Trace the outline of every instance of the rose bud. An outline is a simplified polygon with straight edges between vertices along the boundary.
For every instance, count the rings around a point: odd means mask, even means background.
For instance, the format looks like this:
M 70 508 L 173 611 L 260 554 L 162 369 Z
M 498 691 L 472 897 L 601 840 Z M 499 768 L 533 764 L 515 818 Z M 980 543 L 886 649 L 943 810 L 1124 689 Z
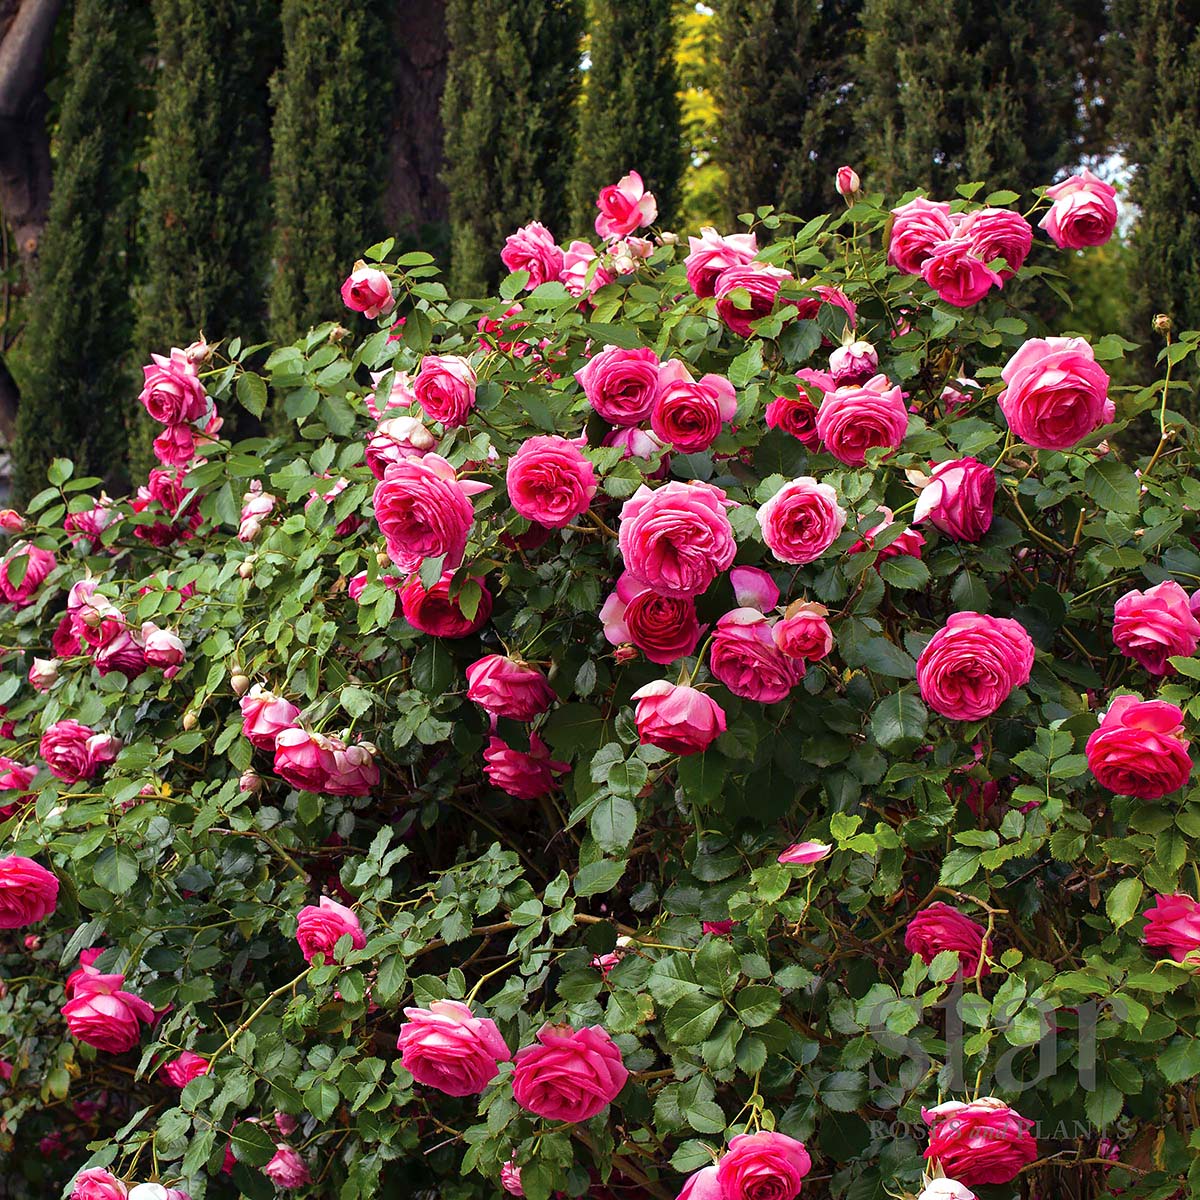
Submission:
M 850 166 L 843 166 L 838 169 L 835 179 L 836 190 L 842 196 L 847 198 L 859 192 L 861 184 L 858 174 Z
M 245 674 L 237 673 L 231 676 L 231 686 L 236 695 L 240 696 L 244 695 L 249 688 L 251 683 L 250 679 Z

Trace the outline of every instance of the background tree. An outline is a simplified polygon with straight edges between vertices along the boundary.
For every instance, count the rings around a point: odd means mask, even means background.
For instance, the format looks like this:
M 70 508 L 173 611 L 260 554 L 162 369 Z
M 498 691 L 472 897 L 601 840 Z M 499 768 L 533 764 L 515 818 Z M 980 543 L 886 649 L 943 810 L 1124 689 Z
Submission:
M 719 29 L 713 8 L 679 0 L 677 20 L 678 35 L 675 58 L 680 87 L 681 120 L 685 152 L 685 167 L 681 185 L 679 224 L 681 228 L 691 230 L 723 221 L 726 176 L 717 158 L 719 122 L 718 98 L 720 83 Z
M 384 236 L 381 211 L 391 93 L 387 62 L 390 51 L 387 25 L 378 5 L 368 0 L 282 0 L 283 66 L 271 84 L 274 106 L 272 174 L 275 274 L 270 293 L 270 322 L 275 337 L 288 338 L 334 313 L 338 286 L 363 248 Z
M 442 113 L 446 129 L 446 174 L 452 230 L 452 270 L 457 289 L 476 295 L 501 274 L 499 252 L 507 233 L 536 217 L 562 238 L 567 230 L 579 76 L 579 44 L 584 22 L 581 0 L 448 0 L 446 12 L 450 54 Z
M 590 26 L 590 65 L 584 86 L 574 178 L 574 212 L 577 229 L 590 232 L 596 215 L 595 200 L 599 190 L 635 168 L 657 199 L 660 224 L 670 227 L 675 221 L 684 162 L 678 75 L 675 63 L 674 0 L 643 0 L 635 5 L 622 0 L 592 0 Z

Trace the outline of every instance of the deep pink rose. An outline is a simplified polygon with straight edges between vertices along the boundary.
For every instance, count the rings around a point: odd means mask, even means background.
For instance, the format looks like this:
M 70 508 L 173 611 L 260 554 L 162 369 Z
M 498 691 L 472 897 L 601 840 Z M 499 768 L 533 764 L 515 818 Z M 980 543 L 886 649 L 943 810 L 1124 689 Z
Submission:
M 101 974 L 93 965 L 104 952 L 104 947 L 93 947 L 81 951 L 79 957 L 79 966 L 69 974 L 64 982 L 64 993 L 68 1000 L 73 998 L 79 984 L 90 976 Z
M 1029 680 L 1035 653 L 1033 643 L 1024 627 L 1015 620 L 971 612 L 955 612 L 927 644 L 917 660 L 917 678 L 920 692 L 927 705 L 943 716 L 954 720 L 975 721 L 991 715 L 1002 705 L 1012 691 Z
M 615 277 L 599 260 L 594 248 L 586 241 L 576 240 L 571 242 L 564 252 L 561 280 L 570 295 L 577 297 L 590 296 L 600 288 L 612 282 Z
M 559 280 L 563 264 L 563 254 L 549 230 L 539 222 L 532 221 L 507 237 L 500 257 L 503 264 L 510 273 L 525 271 L 529 274 L 527 286 L 531 291 L 546 282 Z
M 847 198 L 856 194 L 860 191 L 861 182 L 857 172 L 851 167 L 847 165 L 839 168 L 835 176 L 835 187 L 839 195 Z
M 557 697 L 541 670 L 530 664 L 504 655 L 492 654 L 473 662 L 466 670 L 468 684 L 467 697 L 490 713 L 520 721 L 529 721 L 548 710 Z
M 1147 919 L 1141 941 L 1148 946 L 1165 948 L 1176 962 L 1186 963 L 1196 969 L 1200 968 L 1200 905 L 1190 895 L 1176 893 L 1167 895 L 1156 895 L 1154 905 L 1142 914 Z
M 620 1051 L 606 1031 L 598 1025 L 576 1030 L 569 1027 L 546 1024 L 536 1033 L 538 1045 L 526 1046 L 517 1052 L 513 1076 L 513 1096 L 519 1106 L 546 1119 L 578 1123 L 595 1116 L 620 1092 L 628 1077 Z
M 133 1048 L 140 1039 L 140 1022 L 150 1025 L 155 1019 L 154 1009 L 145 1001 L 136 995 L 122 990 L 125 980 L 121 974 L 108 975 L 90 972 L 75 983 L 73 997 L 63 1007 L 62 1012 L 71 1035 L 100 1050 L 112 1053 L 122 1053 Z
M 951 218 L 949 204 L 944 202 L 930 202 L 921 196 L 892 211 L 893 219 L 888 252 L 888 262 L 907 274 L 920 276 L 924 265 L 938 244 L 952 237 L 955 231 Z
M 712 675 L 735 695 L 764 704 L 775 703 L 784 699 L 805 674 L 804 661 L 781 653 L 773 638 L 771 624 L 761 612 L 752 608 L 739 608 L 725 614 L 718 620 L 709 650 L 709 664 Z
M 596 233 L 605 239 L 623 237 L 653 223 L 658 214 L 655 197 L 645 189 L 641 176 L 635 171 L 631 171 L 616 184 L 601 189 L 596 205 L 599 210 L 594 223 Z
M 653 350 L 646 348 L 627 349 L 609 345 L 590 359 L 575 375 L 593 409 L 610 424 L 625 427 L 636 426 L 650 415 L 658 389 L 659 359 Z
M 681 360 L 672 360 L 661 365 L 658 375 L 658 389 L 651 413 L 651 427 L 659 439 L 681 453 L 693 453 L 708 449 L 736 410 L 735 390 L 727 378 L 709 373 L 696 381 Z
M 745 265 L 728 267 L 717 278 L 714 285 L 717 314 L 730 330 L 742 337 L 747 338 L 753 335 L 752 323 L 766 317 L 773 311 L 778 293 L 784 282 L 794 281 L 794 277 L 783 269 L 763 264 L 750 263 Z
M 811 1170 L 811 1160 L 803 1143 L 786 1135 L 772 1131 L 761 1131 L 756 1133 L 735 1135 L 730 1141 L 727 1150 L 717 1164 L 717 1181 L 721 1187 L 723 1200 L 793 1200 L 800 1193 L 802 1180 Z
M 120 741 L 109 734 L 98 734 L 90 728 L 67 718 L 52 725 L 42 734 L 39 751 L 51 773 L 64 782 L 75 783 L 91 778 L 103 764 L 113 761 L 121 746 Z
M 841 308 L 846 314 L 846 329 L 853 329 L 857 313 L 856 306 L 839 288 L 823 285 L 810 286 L 813 295 L 794 300 L 797 318 L 804 320 L 816 319 L 823 305 Z M 827 338 L 823 337 L 822 346 L 833 345 Z M 797 372 L 800 377 L 804 377 L 804 372 Z
M 163 464 L 170 467 L 186 466 L 195 458 L 198 440 L 194 426 L 184 424 L 168 425 L 154 440 L 152 448 L 156 458 Z
M 701 227 L 700 238 L 688 237 L 689 253 L 684 261 L 688 283 L 697 297 L 706 298 L 713 295 L 717 278 L 726 269 L 733 266 L 745 266 L 752 262 L 758 249 L 754 233 L 719 235 L 713 227 Z
M 506 474 L 507 491 L 514 508 L 522 517 L 548 528 L 563 528 L 586 512 L 597 490 L 597 481 L 593 464 L 585 457 L 577 443 L 557 435 L 539 435 L 526 439 L 509 461 Z
M 103 1168 L 90 1168 L 79 1173 L 74 1180 L 70 1200 L 125 1200 L 127 1193 L 126 1185 Z
M 200 497 L 184 487 L 183 482 L 186 472 L 182 467 L 171 470 L 155 468 L 149 472 L 146 484 L 139 487 L 131 507 L 136 514 L 161 515 L 168 517 L 166 521 L 157 520 L 136 524 L 134 528 L 135 536 L 156 546 L 162 547 L 193 538 L 204 521 L 198 507 Z
M 413 392 L 426 415 L 432 420 L 440 422 L 448 428 L 464 425 L 475 404 L 476 373 L 467 359 L 454 355 L 430 355 L 422 358 L 413 386 Z
M 1143 591 L 1132 590 L 1117 600 L 1114 610 L 1113 637 L 1117 649 L 1140 664 L 1152 675 L 1161 676 L 1175 673 L 1167 658 L 1174 656 L 1191 657 L 1200 643 L 1200 624 L 1191 611 L 1188 594 L 1174 580 L 1165 580 Z
M 22 764 L 7 756 L 0 755 L 0 792 L 13 790 L 24 791 L 36 776 L 39 769 L 35 766 Z
M 790 845 L 777 856 L 777 862 L 784 865 L 809 865 L 822 860 L 832 853 L 833 847 L 829 844 L 809 840 Z
M 57 564 L 55 554 L 25 542 L 18 542 L 11 547 L 0 562 L 0 596 L 17 610 L 32 604 L 34 594 Z
M 816 450 L 821 442 L 816 427 L 817 407 L 803 387 L 797 399 L 778 397 L 767 406 L 765 416 L 768 427 L 781 429 L 795 437 L 810 450 Z M 797 378 L 807 387 L 817 391 L 821 399 L 836 386 L 830 374 L 806 368 L 796 372 Z
M 445 999 L 432 1002 L 428 1009 L 410 1007 L 403 1009 L 407 1020 L 400 1028 L 397 1044 L 403 1065 L 418 1082 L 455 1097 L 479 1094 L 499 1072 L 498 1063 L 511 1060 L 511 1053 L 493 1020 L 475 1016 L 467 1005 L 457 1001 Z
M 1188 741 L 1182 737 L 1183 712 L 1176 706 L 1164 701 L 1141 701 L 1130 695 L 1122 695 L 1113 700 L 1086 744 L 1085 750 L 1089 768 L 1101 786 L 1114 793 L 1149 800 L 1157 800 L 1183 787 L 1192 773 Z
M 725 509 L 733 506 L 721 489 L 702 482 L 685 483 L 673 480 L 655 490 L 643 485 L 624 503 L 620 515 L 618 544 L 627 571 L 637 580 L 662 595 L 688 597 L 703 593 L 716 577 L 731 565 L 737 549 Z
M 983 208 L 967 214 L 956 228 L 955 237 L 969 241 L 976 255 L 985 263 L 990 263 L 999 257 L 1005 260 L 1006 266 L 999 271 L 1000 279 L 1004 281 L 1016 274 L 1024 264 L 1032 245 L 1033 231 L 1027 220 L 1020 214 L 1007 209 Z
M 772 627 L 772 635 L 776 645 L 783 654 L 789 657 L 814 662 L 826 657 L 833 648 L 834 636 L 827 620 L 828 610 L 818 602 L 798 601 L 788 607 L 784 617 Z
M 129 679 L 134 679 L 146 669 L 147 662 L 144 647 L 137 635 L 126 623 L 124 616 L 120 614 L 117 618 L 104 620 L 92 636 L 85 638 L 90 644 L 92 656 L 99 673 L 103 676 L 115 671 L 124 675 Z
M 462 638 L 472 635 L 487 623 L 493 609 L 493 598 L 482 577 L 472 577 L 471 581 L 481 590 L 475 612 L 468 618 L 461 605 L 460 592 L 451 597 L 450 590 L 453 572 L 445 572 L 430 590 L 425 588 L 418 575 L 413 575 L 399 592 L 403 615 L 411 626 L 431 636 L 446 638 Z
M 32 860 L 21 856 L 11 855 L 0 859 L 0 929 L 11 930 L 34 924 L 44 919 L 55 911 L 59 887 L 58 877 Z
M 814 561 L 832 545 L 844 528 L 847 513 L 840 507 L 834 487 L 806 476 L 788 482 L 759 508 L 757 516 L 764 542 L 780 562 L 800 565 Z
M 85 539 L 97 546 L 105 529 L 119 519 L 119 514 L 115 511 L 112 500 L 103 491 L 90 508 L 70 513 L 64 518 L 63 527 L 74 545 Z
M 779 588 L 769 573 L 761 568 L 745 566 L 731 568 L 730 581 L 739 607 L 756 609 L 764 614 L 778 607 L 780 596 Z
M 350 935 L 352 949 L 362 949 L 366 944 L 366 938 L 355 912 L 326 896 L 321 896 L 317 906 L 306 905 L 298 912 L 296 938 L 305 960 L 311 962 L 316 954 L 322 954 L 327 964 L 336 961 L 336 945 L 343 936 Z
M 657 680 L 640 688 L 632 697 L 636 702 L 635 721 L 641 745 L 653 745 L 678 755 L 689 755 L 704 751 L 726 728 L 726 716 L 721 706 L 706 693 L 690 686 L 673 684 L 665 680 Z
M 181 1089 L 190 1081 L 208 1073 L 211 1064 L 207 1058 L 190 1051 L 184 1051 L 162 1067 L 162 1074 L 170 1084 Z
M 396 303 L 390 280 L 384 271 L 359 262 L 341 286 L 341 297 L 346 307 L 352 311 L 359 312 L 372 320 L 392 312 Z
M 613 645 L 619 646 L 631 643 L 651 662 L 666 665 L 694 652 L 701 633 L 692 598 L 662 596 L 623 573 L 614 592 L 607 598 L 600 611 L 606 639 Z
M 1030 1131 L 1035 1123 L 1018 1114 L 1003 1102 L 992 1097 L 982 1097 L 970 1103 L 948 1102 L 929 1110 L 922 1109 L 922 1116 L 930 1130 L 930 1141 L 924 1158 L 938 1164 L 947 1176 L 969 1186 L 992 1183 L 1001 1184 L 1011 1182 L 1024 1167 L 1037 1160 L 1037 1144 Z
M 1054 203 L 1039 224 L 1061 249 L 1078 249 L 1100 245 L 1109 241 L 1116 227 L 1118 213 L 1115 188 L 1101 180 L 1084 167 L 1080 172 L 1046 190 L 1045 195 Z
M 536 733 L 530 732 L 530 752 L 517 751 L 493 734 L 484 753 L 486 775 L 492 785 L 519 799 L 535 799 L 556 790 L 560 785 L 557 777 L 569 771 L 569 763 L 551 759 L 548 747 Z
M 51 644 L 55 657 L 60 659 L 73 657 L 78 655 L 83 651 L 71 615 L 66 615 L 59 622 L 51 636 Z
M 143 366 L 144 384 L 139 399 L 152 419 L 166 426 L 196 423 L 204 417 L 207 409 L 207 397 L 194 365 L 188 360 L 184 351 L 172 348 L 169 357 L 151 354 L 152 364 Z
M 927 519 L 940 531 L 956 541 L 977 542 L 986 534 L 992 523 L 996 481 L 995 473 L 992 467 L 971 457 L 938 463 L 932 469 L 930 481 L 920 493 L 913 515 L 913 523 L 917 524 Z
M 1031 447 L 1060 450 L 1070 449 L 1096 429 L 1114 419 L 1116 405 L 1108 398 L 1109 376 L 1095 361 L 1092 347 L 1082 338 L 1055 337 L 1029 340 L 1010 358 L 1001 373 L 1006 386 L 997 399 L 1012 432 Z
M 892 385 L 886 375 L 878 374 L 861 386 L 838 388 L 826 394 L 816 415 L 816 430 L 824 448 L 838 460 L 850 466 L 864 466 L 868 449 L 879 448 L 895 449 L 900 446 L 907 430 L 908 412 L 901 387 Z
M 407 458 L 419 458 L 436 447 L 437 439 L 417 418 L 406 416 L 383 419 L 370 435 L 366 444 L 365 457 L 367 465 L 378 480 L 383 480 L 388 466 Z M 246 515 L 243 510 L 243 522 Z
M 959 238 L 939 242 L 922 265 L 922 276 L 928 285 L 936 291 L 940 299 L 956 307 L 969 307 L 979 302 L 993 286 L 1003 287 L 1003 278 L 988 266 L 986 260 L 979 257 L 972 242 Z
M 243 720 L 243 734 L 256 748 L 274 751 L 276 736 L 285 729 L 292 727 L 300 711 L 295 705 L 255 684 L 239 701 Z
M 853 386 L 861 384 L 874 377 L 878 372 L 878 355 L 874 346 L 867 341 L 857 340 L 839 346 L 829 356 L 829 373 L 836 387 Z
M 296 726 L 291 726 L 280 731 L 275 738 L 274 771 L 283 779 L 297 789 L 315 792 L 324 791 L 334 769 L 334 747 L 331 740 L 324 735 Z
M 959 955 L 960 965 L 958 977 L 974 979 L 978 972 L 982 977 L 990 974 L 991 969 L 986 960 L 992 953 L 990 943 L 985 947 L 985 928 L 948 904 L 935 902 L 914 915 L 907 926 L 904 943 L 906 949 L 920 957 L 925 964 L 931 964 L 939 952 L 952 951 Z
M 925 543 L 925 538 L 919 531 L 906 527 L 901 533 L 876 551 L 876 570 L 882 562 L 891 558 L 909 556 L 920 559 Z M 876 510 L 883 519 L 864 531 L 860 540 L 850 547 L 847 553 L 852 554 L 864 552 L 875 548 L 876 538 L 896 524 L 893 511 L 885 505 L 879 505 Z
M 294 1149 L 284 1144 L 276 1144 L 276 1152 L 269 1162 L 262 1168 L 263 1172 L 278 1188 L 293 1189 L 306 1186 L 312 1182 L 311 1175 L 301 1155 Z

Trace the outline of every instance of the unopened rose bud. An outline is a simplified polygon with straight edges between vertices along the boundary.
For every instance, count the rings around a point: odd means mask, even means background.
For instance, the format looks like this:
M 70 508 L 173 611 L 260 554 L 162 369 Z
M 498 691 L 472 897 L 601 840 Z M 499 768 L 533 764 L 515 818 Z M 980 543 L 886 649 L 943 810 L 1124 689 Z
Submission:
M 1172 329 L 1172 322 L 1171 317 L 1167 314 L 1161 313 L 1155 315 L 1153 319 L 1153 327 L 1156 332 L 1166 335 L 1170 333 Z
M 24 940 L 25 948 L 30 951 L 36 951 L 42 946 L 42 940 L 40 936 L 31 934 L 26 936 Z
M 391 560 L 385 551 L 378 551 L 376 557 L 377 564 L 382 568 L 385 568 L 390 565 Z
M 657 241 L 662 245 L 675 245 L 679 243 L 679 238 L 678 234 L 669 231 L 665 231 L 658 236 Z
M 243 792 L 256 793 L 260 791 L 262 787 L 262 779 L 253 769 L 247 769 L 241 776 L 239 780 L 239 791 Z
M 184 716 L 182 722 L 182 726 L 185 731 L 189 731 L 193 729 L 198 722 L 197 714 L 193 711 L 189 710 Z
M 844 197 L 849 197 L 858 193 L 861 185 L 859 175 L 850 166 L 841 166 L 836 173 L 836 190 Z
M 638 658 L 638 651 L 636 647 L 631 644 L 621 644 L 613 653 L 613 658 L 619 664 L 623 664 L 634 661 Z
M 35 657 L 29 670 L 28 677 L 30 684 L 38 691 L 45 691 L 52 687 L 59 677 L 59 662 L 58 658 L 44 659 Z
M 20 533 L 24 531 L 25 525 L 24 519 L 19 513 L 12 509 L 1 509 L 0 514 L 0 529 L 10 533 Z
M 189 363 L 196 365 L 200 365 L 208 361 L 212 354 L 213 348 L 206 340 L 202 330 L 197 339 L 184 350 L 184 354 Z
M 249 689 L 251 682 L 247 675 L 238 673 L 231 676 L 231 686 L 236 695 L 241 696 Z
M 907 468 L 904 473 L 909 482 L 917 489 L 923 489 L 931 482 L 931 478 L 927 473 L 915 468 Z
M 254 559 L 252 557 L 245 560 L 239 565 L 238 570 L 239 577 L 244 580 L 248 580 L 252 577 L 254 570 Z
M 853 341 L 834 350 L 829 357 L 829 371 L 838 387 L 863 383 L 876 374 L 878 367 L 878 355 L 873 345 L 865 341 Z

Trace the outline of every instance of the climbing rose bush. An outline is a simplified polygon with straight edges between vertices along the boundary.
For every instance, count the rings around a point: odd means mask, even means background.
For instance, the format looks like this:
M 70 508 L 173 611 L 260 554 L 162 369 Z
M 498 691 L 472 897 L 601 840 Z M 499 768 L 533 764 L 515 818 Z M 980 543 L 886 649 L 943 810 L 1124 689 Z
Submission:
M 1198 332 L 1167 334 L 1157 378 L 1117 387 L 1114 368 L 1131 343 L 1079 335 L 1063 302 L 1050 329 L 1029 315 L 1063 261 L 1112 234 L 1116 198 L 1088 173 L 1027 198 L 965 184 L 955 197 L 880 196 L 848 166 L 829 185 L 840 211 L 806 222 L 768 208 L 685 241 L 655 226 L 657 202 L 635 170 L 600 194 L 593 240 L 569 240 L 533 221 L 495 249 L 508 273 L 494 298 L 450 297 L 428 255 L 372 246 L 329 287 L 331 320 L 289 346 L 150 347 L 141 396 L 113 397 L 156 424 L 159 464 L 129 500 L 106 497 L 62 459 L 23 513 L 1 513 L 0 1131 L 7 1194 L 101 1200 L 396 1196 L 734 1200 L 963 1200 L 1084 1194 L 1161 1200 L 1197 1188 L 1200 793 L 1191 780 L 1200 660 L 1197 450 L 1177 369 L 1200 345 Z M 230 444 L 221 421 L 235 403 L 262 417 L 271 435 Z

